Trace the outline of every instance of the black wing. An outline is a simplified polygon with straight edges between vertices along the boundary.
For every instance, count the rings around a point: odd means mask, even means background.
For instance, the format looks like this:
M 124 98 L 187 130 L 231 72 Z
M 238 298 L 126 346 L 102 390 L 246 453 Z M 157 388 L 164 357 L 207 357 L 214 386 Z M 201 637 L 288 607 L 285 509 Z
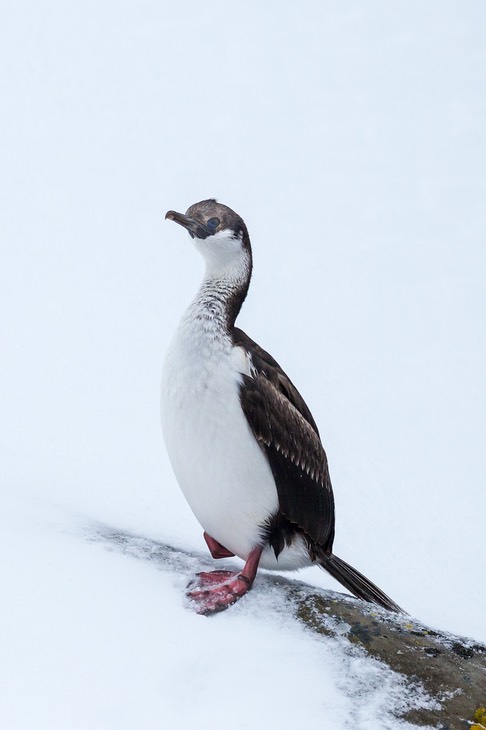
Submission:
M 251 353 L 254 376 L 243 375 L 240 397 L 242 407 L 253 434 L 267 456 L 276 484 L 281 515 L 304 532 L 311 542 L 327 550 L 331 550 L 334 533 L 334 502 L 326 455 L 314 420 L 303 398 L 275 360 L 240 330 L 235 329 L 234 344 L 242 347 Z

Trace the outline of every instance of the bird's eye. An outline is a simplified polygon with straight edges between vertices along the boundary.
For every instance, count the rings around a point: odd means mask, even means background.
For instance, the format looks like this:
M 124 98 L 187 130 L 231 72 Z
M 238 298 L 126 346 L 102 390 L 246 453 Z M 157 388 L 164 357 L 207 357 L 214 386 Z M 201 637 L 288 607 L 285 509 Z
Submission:
M 219 218 L 215 217 L 211 218 L 207 221 L 207 226 L 210 228 L 215 230 L 218 226 L 219 226 L 220 222 Z

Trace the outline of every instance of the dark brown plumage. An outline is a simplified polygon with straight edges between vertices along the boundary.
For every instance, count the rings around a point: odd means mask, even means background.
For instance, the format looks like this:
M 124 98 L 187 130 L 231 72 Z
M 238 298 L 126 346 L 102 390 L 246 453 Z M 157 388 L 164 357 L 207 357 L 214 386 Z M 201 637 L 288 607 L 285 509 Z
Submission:
M 316 561 L 357 597 L 376 603 L 390 610 L 401 611 L 400 607 L 365 576 L 332 553 L 335 521 L 334 500 L 327 459 L 314 419 L 301 395 L 273 357 L 253 341 L 240 329 L 234 328 L 233 342 L 251 353 L 254 370 L 252 377 L 244 375 L 240 391 L 241 405 L 253 433 L 267 457 L 275 480 L 279 501 L 279 510 L 268 526 L 268 540 L 277 556 L 297 532 L 306 540 L 311 559 Z

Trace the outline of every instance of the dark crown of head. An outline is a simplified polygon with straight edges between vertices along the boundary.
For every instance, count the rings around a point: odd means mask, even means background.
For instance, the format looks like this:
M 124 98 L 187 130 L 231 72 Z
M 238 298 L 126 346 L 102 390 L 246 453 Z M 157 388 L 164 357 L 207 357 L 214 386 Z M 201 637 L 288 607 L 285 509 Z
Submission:
M 242 218 L 230 208 L 214 199 L 208 199 L 196 203 L 190 206 L 186 211 L 186 215 L 207 225 L 213 223 L 215 232 L 225 230 L 232 230 L 237 237 L 241 236 L 244 245 L 249 247 L 249 237 L 247 228 Z

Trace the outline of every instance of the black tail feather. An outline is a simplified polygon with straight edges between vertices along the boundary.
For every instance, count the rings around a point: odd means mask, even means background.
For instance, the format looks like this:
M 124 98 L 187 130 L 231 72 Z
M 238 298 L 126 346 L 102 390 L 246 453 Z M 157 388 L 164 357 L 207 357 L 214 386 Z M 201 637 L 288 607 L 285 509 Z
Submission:
M 400 607 L 373 583 L 353 567 L 335 555 L 322 552 L 317 558 L 319 565 L 327 571 L 356 597 L 369 602 L 377 604 L 391 611 L 404 613 Z

